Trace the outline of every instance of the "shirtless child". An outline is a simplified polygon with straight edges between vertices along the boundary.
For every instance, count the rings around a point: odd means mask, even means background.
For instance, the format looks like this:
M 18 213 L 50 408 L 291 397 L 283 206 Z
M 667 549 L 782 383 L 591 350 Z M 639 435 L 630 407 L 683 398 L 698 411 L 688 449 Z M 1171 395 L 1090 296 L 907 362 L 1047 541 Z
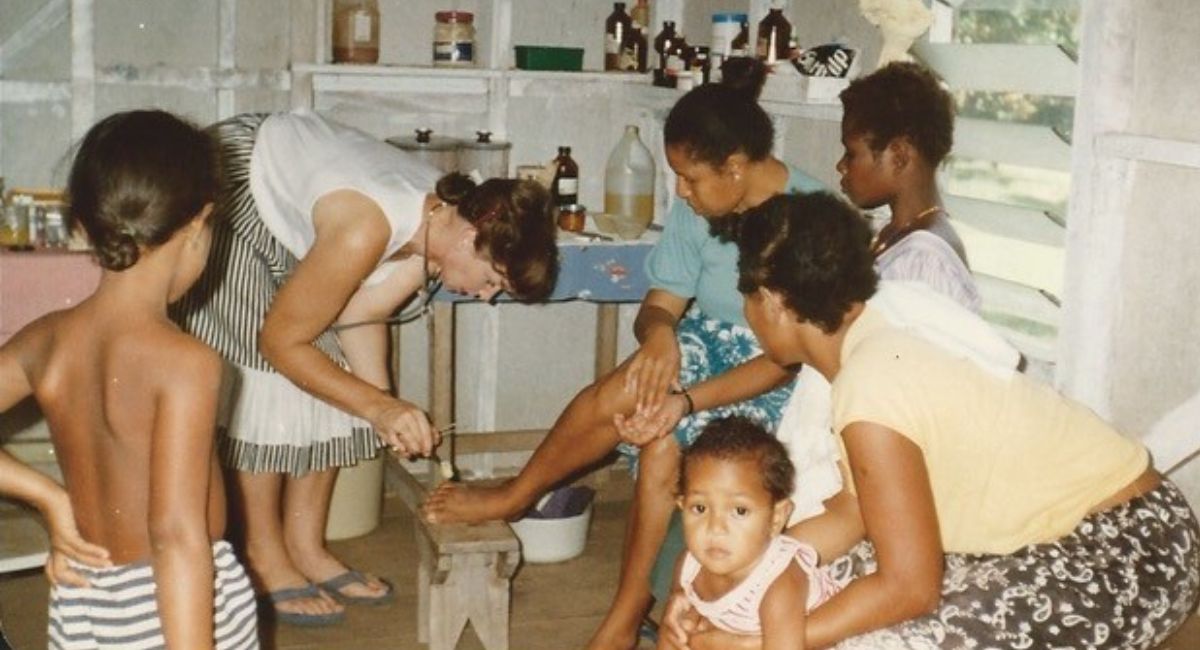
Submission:
M 109 116 L 88 131 L 74 160 L 68 185 L 71 215 L 86 231 L 104 270 L 97 291 L 74 308 L 48 314 L 22 329 L 0 349 L 0 411 L 32 394 L 45 416 L 66 483 L 67 507 L 59 487 L 7 455 L 0 456 L 0 491 L 31 500 L 49 514 L 55 546 L 52 552 L 49 638 L 51 648 L 257 648 L 255 595 L 241 566 L 223 537 L 226 522 L 223 484 L 214 453 L 214 430 L 222 368 L 218 354 L 179 330 L 167 317 L 166 308 L 196 280 L 204 268 L 211 241 L 208 220 L 218 185 L 215 145 L 203 132 L 167 112 L 135 111 Z M 55 580 L 55 568 L 70 567 L 67 580 Z

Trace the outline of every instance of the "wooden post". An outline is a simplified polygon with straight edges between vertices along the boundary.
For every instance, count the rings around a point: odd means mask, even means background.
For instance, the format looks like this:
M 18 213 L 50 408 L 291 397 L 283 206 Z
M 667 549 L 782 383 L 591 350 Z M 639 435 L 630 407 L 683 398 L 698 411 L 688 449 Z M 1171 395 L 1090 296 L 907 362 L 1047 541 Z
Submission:
M 594 370 L 596 380 L 610 373 L 617 366 L 617 346 L 619 330 L 619 306 L 615 303 L 599 303 L 597 309 L 597 314 Z

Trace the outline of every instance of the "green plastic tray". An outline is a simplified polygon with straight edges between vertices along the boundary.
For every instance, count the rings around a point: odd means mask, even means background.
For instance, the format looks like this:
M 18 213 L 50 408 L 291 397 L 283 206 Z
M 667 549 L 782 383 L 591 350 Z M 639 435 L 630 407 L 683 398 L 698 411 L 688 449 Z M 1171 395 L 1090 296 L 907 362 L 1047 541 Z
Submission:
M 561 71 L 581 71 L 584 51 L 580 48 L 545 46 L 534 46 L 516 45 L 515 49 L 516 67 L 526 70 Z

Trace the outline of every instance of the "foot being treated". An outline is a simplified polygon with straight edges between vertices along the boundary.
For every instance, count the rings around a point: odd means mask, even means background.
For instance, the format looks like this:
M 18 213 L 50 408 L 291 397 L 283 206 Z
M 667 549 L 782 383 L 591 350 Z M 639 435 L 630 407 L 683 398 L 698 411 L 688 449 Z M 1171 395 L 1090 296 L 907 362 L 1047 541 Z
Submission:
M 516 517 L 530 506 L 513 495 L 512 481 L 508 481 L 498 485 L 488 485 L 448 482 L 443 483 L 431 492 L 422 507 L 422 515 L 428 521 L 434 523 L 475 523 L 496 519 L 508 520 Z

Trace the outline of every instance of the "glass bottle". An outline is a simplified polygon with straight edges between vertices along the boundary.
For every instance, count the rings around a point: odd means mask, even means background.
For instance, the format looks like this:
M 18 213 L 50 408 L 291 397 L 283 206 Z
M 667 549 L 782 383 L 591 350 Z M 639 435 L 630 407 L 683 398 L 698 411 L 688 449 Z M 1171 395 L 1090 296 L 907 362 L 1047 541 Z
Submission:
M 673 42 L 678 38 L 675 28 L 676 23 L 673 21 L 664 21 L 662 29 L 654 39 L 654 48 L 657 54 L 656 69 L 661 70 L 666 70 L 666 65 L 667 53 Z
M 614 2 L 613 12 L 605 20 L 604 70 L 609 71 L 620 70 L 619 59 L 622 45 L 625 41 L 627 35 L 632 29 L 632 20 L 625 12 L 625 2 Z
M 554 202 L 558 206 L 578 204 L 578 189 L 579 169 L 577 164 L 571 156 L 571 148 L 567 146 L 558 146 L 558 155 L 555 159 L 555 174 L 552 184 L 552 193 Z
M 349 63 L 372 64 L 378 62 L 379 52 L 380 17 L 377 0 L 335 0 L 334 6 L 332 47 L 333 61 L 337 63 Z
M 742 21 L 739 32 L 732 42 L 730 51 L 727 58 L 742 57 L 746 57 L 750 56 L 749 47 L 749 35 L 748 22 Z
M 647 54 L 648 44 L 646 37 L 642 30 L 635 27 L 631 29 L 626 33 L 624 41 L 622 42 L 618 59 L 617 69 L 624 71 L 646 72 L 648 58 Z
M 756 51 L 756 57 L 770 64 L 780 60 L 787 60 L 789 56 L 789 44 L 792 30 L 790 22 L 783 15 L 781 8 L 771 8 L 768 13 L 759 24 Z
M 655 165 L 651 151 L 640 141 L 638 126 L 627 125 L 623 136 L 613 149 L 607 161 L 605 172 L 605 186 L 604 213 L 620 215 L 633 219 L 645 227 L 653 220 L 654 201 Z

